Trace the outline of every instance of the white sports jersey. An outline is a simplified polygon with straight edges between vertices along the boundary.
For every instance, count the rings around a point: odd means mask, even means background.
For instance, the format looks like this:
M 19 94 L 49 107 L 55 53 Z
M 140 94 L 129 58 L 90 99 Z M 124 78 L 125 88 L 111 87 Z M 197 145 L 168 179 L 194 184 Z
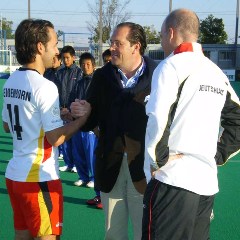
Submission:
M 5 176 L 11 180 L 23 182 L 40 182 L 59 179 L 58 164 L 58 149 L 49 144 L 45 136 L 45 132 L 61 127 L 63 124 L 60 115 L 58 91 L 56 85 L 45 78 L 36 71 L 27 69 L 19 69 L 12 74 L 6 82 L 3 88 L 3 96 L 4 98 L 2 116 L 3 121 L 8 123 L 13 139 L 13 156 L 7 167 Z
M 167 184 L 185 189 L 201 195 L 213 195 L 218 191 L 217 168 L 215 157 L 218 149 L 222 155 L 232 153 L 239 149 L 239 145 L 237 145 L 237 138 L 233 138 L 235 129 L 233 128 L 240 126 L 239 101 L 227 78 L 221 70 L 207 58 L 203 54 L 201 45 L 196 43 L 184 43 L 171 55 L 159 64 L 153 75 L 151 95 L 146 106 L 147 115 L 149 116 L 146 133 L 144 170 L 148 181 L 151 179 L 150 166 L 153 168 L 161 168 L 155 173 L 155 178 L 160 181 Z M 224 138 L 219 149 L 217 144 L 218 140 L 219 127 L 221 118 L 224 123 L 224 128 L 228 128 L 223 134 Z M 182 153 L 184 157 L 166 162 L 170 153 L 172 155 Z M 231 144 L 238 147 L 235 149 L 227 149 Z M 225 149 L 222 144 L 227 144 Z M 162 161 L 164 166 L 160 166 Z

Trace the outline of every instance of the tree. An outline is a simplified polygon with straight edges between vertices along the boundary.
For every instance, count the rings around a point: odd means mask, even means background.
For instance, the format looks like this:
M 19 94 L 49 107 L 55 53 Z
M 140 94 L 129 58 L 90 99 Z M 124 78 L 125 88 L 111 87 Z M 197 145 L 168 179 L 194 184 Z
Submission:
M 6 18 L 2 18 L 2 24 L 0 19 L 0 21 L 2 28 L 2 30 L 6 30 L 6 38 L 9 39 L 14 38 L 14 34 L 12 32 L 12 26 L 13 22 L 12 21 L 8 21 Z
M 121 5 L 120 0 L 103 0 L 102 3 L 102 17 L 103 27 L 102 29 L 103 33 L 103 37 L 102 42 L 105 43 L 110 37 L 111 32 L 116 26 L 118 24 L 125 21 L 129 20 L 131 15 L 130 13 L 125 11 L 125 10 L 127 6 L 130 2 L 132 0 L 125 0 Z M 94 42 L 98 42 L 99 38 L 99 15 L 100 17 L 99 8 L 99 0 L 95 0 L 95 4 L 92 5 L 88 4 L 89 11 L 91 12 L 93 18 L 91 22 L 87 22 L 88 28 L 91 33 L 92 33 Z
M 154 27 L 154 25 L 150 25 L 152 26 L 143 26 L 144 29 L 146 34 L 147 44 L 159 44 L 160 42 L 160 32 L 157 32 Z
M 205 44 L 226 44 L 227 38 L 228 38 L 227 34 L 224 29 L 224 25 L 223 20 L 221 17 L 220 19 L 216 18 L 211 14 L 204 20 L 200 21 L 200 35 L 199 39 L 200 43 Z
M 103 33 L 102 38 L 102 42 L 104 43 L 108 42 L 107 41 L 110 37 L 110 35 L 111 31 L 109 27 L 103 26 L 102 31 L 103 32 L 102 35 Z M 93 35 L 93 40 L 96 44 L 98 42 L 100 33 L 99 32 L 99 25 L 97 25 L 97 27 L 95 27 Z

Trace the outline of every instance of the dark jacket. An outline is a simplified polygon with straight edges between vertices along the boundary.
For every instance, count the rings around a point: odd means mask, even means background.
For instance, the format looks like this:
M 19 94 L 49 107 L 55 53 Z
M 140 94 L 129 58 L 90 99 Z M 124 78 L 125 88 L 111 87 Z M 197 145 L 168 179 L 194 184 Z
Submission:
M 87 94 L 92 78 L 93 74 L 89 75 L 84 75 L 84 73 L 81 79 L 77 81 L 70 94 L 70 102 L 74 102 L 76 98 L 84 100 L 86 99 Z
M 50 68 L 45 71 L 43 76 L 49 80 L 55 83 L 56 83 L 57 73 L 58 70 L 61 69 L 61 66 L 57 68 Z
M 120 169 L 124 152 L 127 152 L 130 173 L 134 184 L 137 190 L 142 193 L 144 192 L 146 185 L 145 175 L 143 170 L 144 158 L 144 151 L 145 133 L 147 121 L 147 117 L 145 111 L 145 105 L 144 101 L 146 96 L 150 94 L 151 80 L 153 72 L 157 64 L 151 59 L 144 57 L 146 64 L 146 68 L 142 76 L 140 76 L 137 84 L 131 88 L 123 88 L 118 70 L 109 62 L 100 69 L 96 70 L 93 76 L 92 82 L 89 88 L 88 99 L 92 107 L 92 112 L 85 126 L 85 130 L 90 130 L 99 125 L 100 132 L 99 141 L 96 151 L 96 165 L 95 169 L 96 185 L 102 192 L 110 192 L 116 182 Z
M 77 81 L 79 81 L 82 77 L 82 71 L 75 63 L 73 64 L 72 64 L 70 68 L 64 67 L 57 71 L 56 80 L 56 84 L 58 88 L 59 94 L 60 107 L 69 107 L 71 102 L 70 99 L 70 94 Z

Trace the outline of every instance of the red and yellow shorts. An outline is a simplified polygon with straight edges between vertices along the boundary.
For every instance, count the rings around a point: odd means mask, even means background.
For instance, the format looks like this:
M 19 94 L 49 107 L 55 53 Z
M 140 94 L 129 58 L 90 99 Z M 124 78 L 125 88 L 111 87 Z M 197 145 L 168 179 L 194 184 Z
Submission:
M 6 183 L 7 189 L 9 194 L 14 216 L 14 228 L 17 230 L 27 230 L 31 233 L 32 237 L 37 237 L 51 235 L 61 235 L 62 231 L 63 219 L 63 202 L 62 185 L 60 180 L 56 180 L 44 182 L 19 182 L 6 179 Z

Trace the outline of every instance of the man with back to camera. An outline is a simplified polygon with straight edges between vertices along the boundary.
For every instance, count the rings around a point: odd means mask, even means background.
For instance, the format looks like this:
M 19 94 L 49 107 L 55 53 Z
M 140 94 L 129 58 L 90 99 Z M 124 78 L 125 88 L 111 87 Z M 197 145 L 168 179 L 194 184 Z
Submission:
M 217 164 L 224 164 L 228 158 L 239 151 L 240 145 L 240 111 L 239 100 L 224 73 L 204 55 L 201 45 L 197 42 L 199 34 L 199 19 L 195 13 L 186 9 L 179 9 L 170 13 L 163 22 L 161 30 L 161 42 L 166 58 L 158 66 L 154 72 L 153 77 L 150 97 L 145 109 L 149 117 L 146 132 L 145 160 L 144 168 L 148 183 L 144 197 L 143 220 L 143 230 L 142 239 L 147 240 L 153 239 L 170 240 L 209 240 L 210 215 L 213 208 L 214 196 L 218 191 Z M 224 130 L 218 143 L 219 123 Z
M 28 240 L 32 239 L 47 240 L 54 240 L 59 239 L 62 232 L 63 216 L 63 199 L 61 182 L 59 178 L 58 163 L 58 151 L 57 147 L 72 136 L 82 125 L 85 121 L 90 111 L 90 106 L 86 101 L 82 101 L 79 108 L 81 117 L 63 126 L 60 116 L 58 90 L 54 83 L 48 80 L 42 76 L 46 68 L 52 67 L 52 58 L 59 53 L 57 46 L 57 36 L 52 23 L 45 20 L 36 20 L 28 19 L 22 21 L 17 28 L 15 34 L 15 45 L 17 60 L 23 67 L 13 73 L 5 83 L 3 89 L 3 108 L 2 113 L 3 125 L 5 132 L 11 132 L 13 139 L 13 156 L 8 164 L 5 175 L 7 188 L 13 210 L 14 216 L 15 240 Z
M 143 196 L 146 186 L 146 180 L 143 169 L 145 137 L 145 133 L 147 118 L 145 111 L 145 97 L 150 94 L 150 89 L 152 74 L 157 64 L 152 60 L 147 57 L 143 56 L 147 45 L 144 29 L 140 25 L 128 22 L 118 24 L 111 37 L 111 43 L 110 48 L 112 60 L 101 68 L 96 70 L 93 76 L 92 82 L 89 88 L 89 96 L 88 100 L 92 107 L 92 113 L 85 127 L 87 129 L 94 129 L 94 127 L 99 126 L 99 139 L 96 151 L 96 159 L 95 176 L 96 184 L 101 192 L 101 199 L 105 215 L 105 239 L 124 240 L 129 239 L 128 234 L 128 224 L 130 219 L 133 227 L 134 239 L 137 240 L 141 239 L 142 217 L 142 206 Z M 78 101 L 72 103 L 71 108 L 72 113 L 77 117 Z

